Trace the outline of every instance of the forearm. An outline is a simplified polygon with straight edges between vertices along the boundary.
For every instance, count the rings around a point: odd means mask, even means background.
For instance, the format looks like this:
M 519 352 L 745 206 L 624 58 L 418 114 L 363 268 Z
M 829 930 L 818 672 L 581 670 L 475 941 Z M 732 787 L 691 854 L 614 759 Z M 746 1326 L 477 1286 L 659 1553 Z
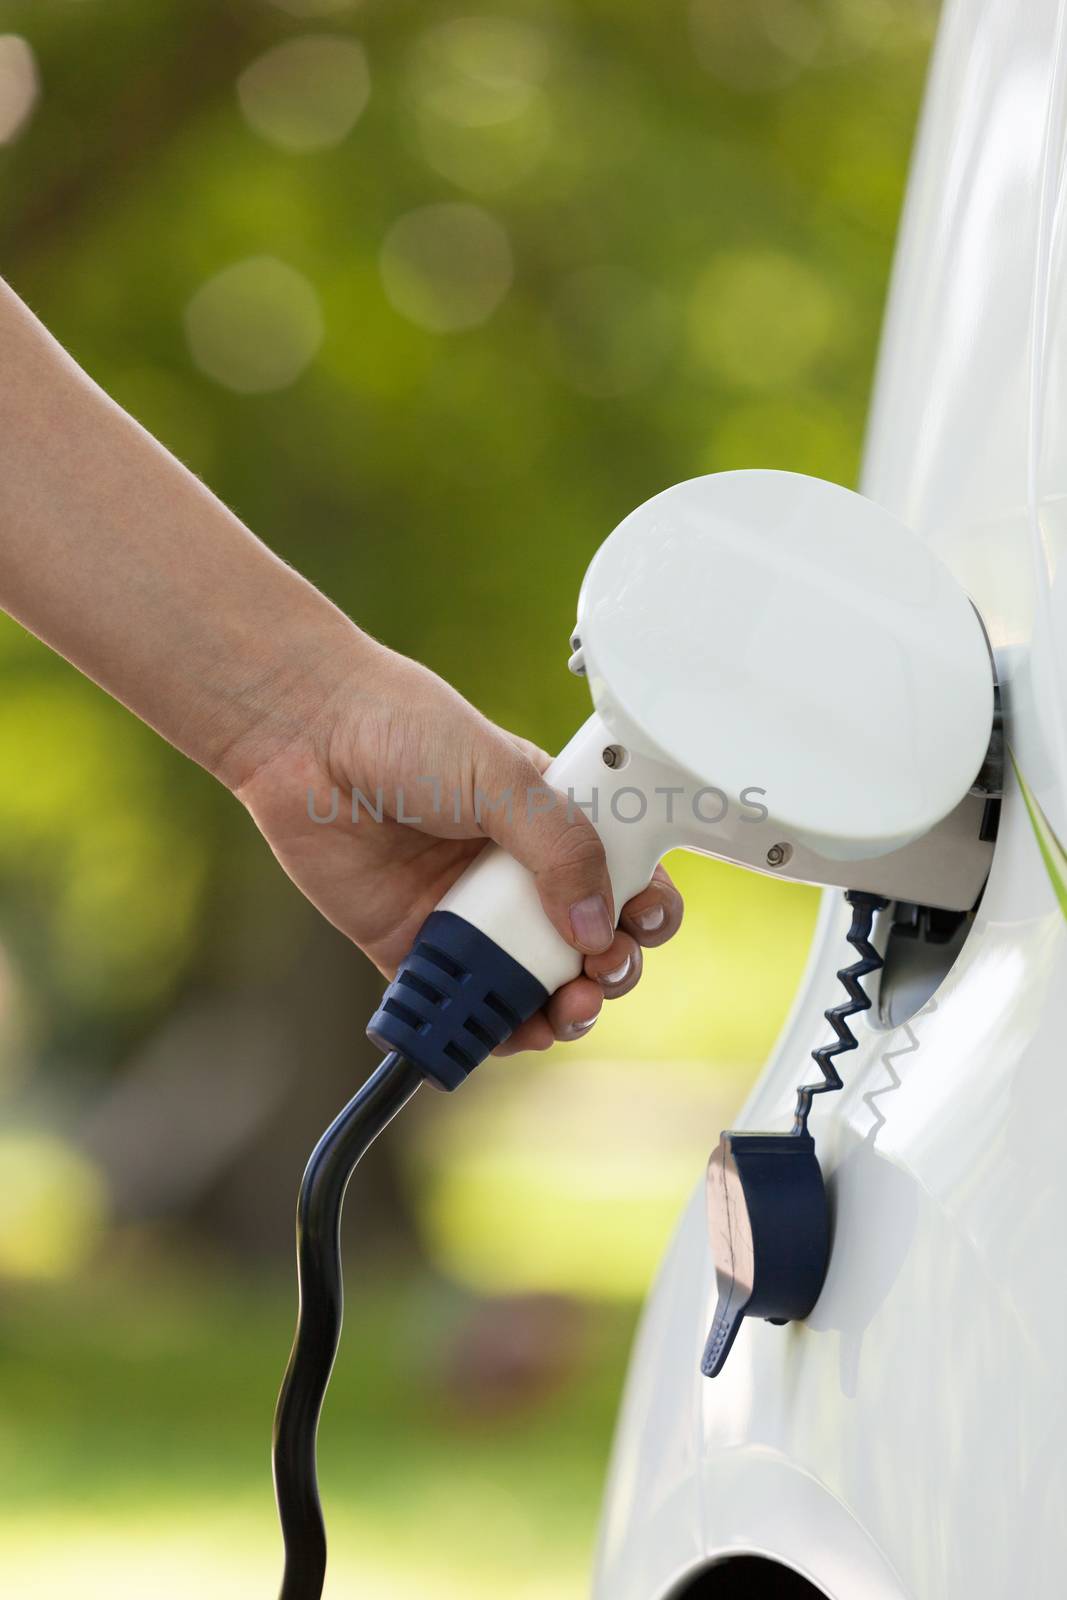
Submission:
M 299 733 L 301 725 L 355 668 L 365 641 L 357 628 L 308 583 L 271 553 L 202 484 L 93 384 L 6 286 L 0 282 L 0 605 L 197 761 L 235 788 L 252 768 Z

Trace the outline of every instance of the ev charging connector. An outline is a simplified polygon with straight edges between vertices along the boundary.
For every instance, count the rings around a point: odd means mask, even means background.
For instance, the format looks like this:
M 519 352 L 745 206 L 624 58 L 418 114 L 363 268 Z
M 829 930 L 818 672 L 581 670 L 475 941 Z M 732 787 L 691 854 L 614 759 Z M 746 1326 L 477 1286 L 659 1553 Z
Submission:
M 822 1077 L 799 1088 L 793 1130 L 725 1132 L 709 1166 L 709 1222 L 719 1293 L 702 1365 L 709 1377 L 720 1371 L 746 1315 L 779 1322 L 806 1317 L 823 1287 L 829 1240 L 825 1186 L 807 1121 L 814 1095 L 842 1086 L 833 1058 L 857 1044 L 847 1019 L 871 1005 L 860 981 L 882 964 L 870 937 L 876 912 L 894 899 L 961 913 L 974 907 L 989 871 L 988 784 L 980 779 L 994 727 L 994 675 L 983 625 L 967 596 L 927 546 L 888 512 L 842 487 L 791 473 L 745 470 L 689 480 L 656 496 L 623 520 L 594 556 L 581 590 L 570 664 L 588 683 L 595 711 L 545 773 L 545 783 L 590 815 L 604 843 L 616 910 L 644 888 L 664 854 L 681 847 L 779 877 L 845 889 L 854 914 L 848 937 L 859 959 L 838 974 L 849 998 L 826 1013 L 836 1039 L 814 1053 Z M 367 1033 L 388 1057 L 319 1143 L 305 1174 L 298 1211 L 301 1317 L 275 1420 L 275 1479 L 287 1554 L 281 1600 L 318 1600 L 325 1568 L 325 1540 L 315 1474 L 315 1432 L 341 1325 L 339 1222 L 345 1183 L 357 1159 L 424 1079 L 452 1090 L 583 964 L 546 918 L 531 874 L 497 846 L 488 845 L 428 918 L 370 1022 Z

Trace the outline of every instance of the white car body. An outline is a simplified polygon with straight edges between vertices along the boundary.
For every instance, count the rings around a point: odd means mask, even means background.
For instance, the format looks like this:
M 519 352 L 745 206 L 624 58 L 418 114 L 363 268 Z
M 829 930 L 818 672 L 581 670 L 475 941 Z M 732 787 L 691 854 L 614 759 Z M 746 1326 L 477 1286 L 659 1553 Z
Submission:
M 1059 840 L 1067 837 L 1067 583 L 1055 584 L 1067 517 L 1067 10 L 1058 0 L 950 0 L 942 19 L 902 227 L 860 487 L 929 541 L 976 603 L 994 648 L 1012 757 L 990 881 L 964 948 L 930 1003 L 895 1030 L 859 1019 L 860 1049 L 843 1059 L 844 1092 L 820 1100 L 812 1124 L 833 1200 L 834 1238 L 827 1284 L 808 1323 L 782 1328 L 746 1321 L 721 1377 L 709 1382 L 699 1370 L 716 1291 L 701 1188 L 684 1216 L 642 1322 L 615 1446 L 594 1585 L 596 1600 L 654 1600 L 687 1594 L 701 1572 L 700 1594 L 715 1595 L 735 1555 L 756 1553 L 804 1576 L 831 1600 L 1038 1600 L 1062 1593 L 1067 1575 L 1067 1250 L 1067 923 Z M 810 1050 L 828 1037 L 822 1010 L 842 998 L 834 973 L 850 958 L 842 896 L 827 892 L 802 990 L 776 1050 L 735 1126 L 786 1130 Z M 893 783 L 893 750 L 887 748 L 881 782 Z

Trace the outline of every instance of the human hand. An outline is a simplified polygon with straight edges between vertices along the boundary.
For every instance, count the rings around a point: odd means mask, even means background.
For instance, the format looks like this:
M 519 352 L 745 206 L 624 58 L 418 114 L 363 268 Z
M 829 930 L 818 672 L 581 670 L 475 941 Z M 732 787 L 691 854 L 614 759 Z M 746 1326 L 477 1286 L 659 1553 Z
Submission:
M 623 907 L 617 930 L 603 848 L 595 828 L 582 812 L 562 804 L 530 813 L 526 805 L 479 809 L 475 796 L 523 795 L 543 787 L 542 774 L 550 759 L 543 751 L 493 725 L 434 673 L 356 633 L 353 660 L 310 724 L 297 737 L 260 761 L 234 787 L 284 869 L 311 902 L 390 978 L 411 947 L 425 917 L 491 838 L 533 872 L 544 910 L 562 937 L 584 955 L 583 974 L 561 987 L 496 1053 L 545 1049 L 555 1041 L 581 1038 L 593 1025 L 604 1001 L 632 990 L 642 974 L 642 950 L 664 944 L 680 926 L 683 901 L 663 867 L 658 867 L 649 886 Z M 381 790 L 381 822 L 362 804 L 352 822 L 353 791 L 376 807 Z
M 585 956 L 583 975 L 566 985 L 503 1048 L 535 1050 L 588 1031 L 604 1000 L 628 992 L 640 977 L 643 948 L 666 942 L 681 921 L 681 898 L 661 868 L 647 889 L 624 906 L 618 932 L 601 842 L 588 818 L 561 805 L 528 816 L 525 803 L 479 815 L 475 796 L 542 789 L 545 754 L 493 726 L 433 673 L 375 643 L 290 567 L 271 553 L 196 479 L 89 380 L 6 286 L 0 283 L 0 339 L 5 361 L 0 397 L 0 604 L 240 796 L 288 874 L 314 904 L 391 978 L 426 917 L 490 838 L 534 872 L 544 909 L 562 936 Z M 386 806 L 381 822 L 350 821 L 353 789 L 373 798 L 380 784 Z M 309 816 L 309 790 L 322 817 L 330 814 L 332 790 L 339 791 L 338 820 L 327 826 Z M 422 821 L 419 828 L 397 820 L 399 792 Z M 435 810 L 424 780 L 436 778 L 443 803 Z

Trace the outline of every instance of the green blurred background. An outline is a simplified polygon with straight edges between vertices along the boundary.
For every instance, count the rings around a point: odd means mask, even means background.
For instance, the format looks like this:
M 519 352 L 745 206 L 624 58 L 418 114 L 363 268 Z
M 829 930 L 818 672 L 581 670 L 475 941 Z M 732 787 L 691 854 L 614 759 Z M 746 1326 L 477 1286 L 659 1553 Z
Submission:
M 0 269 L 96 378 L 283 554 L 377 635 L 441 671 L 496 720 L 556 748 L 587 713 L 585 689 L 564 671 L 576 592 L 589 555 L 624 513 L 672 481 L 715 469 L 768 464 L 855 482 L 883 298 L 935 8 L 918 0 L 7 0 L 0 0 Z M 267 1465 L 271 1411 L 292 1328 L 291 1214 L 305 1153 L 372 1062 L 361 1033 L 378 981 L 361 958 L 303 904 L 226 794 L 19 629 L 0 618 L 0 1570 L 5 1593 L 43 1597 L 272 1594 L 280 1560 Z M 322 1469 L 334 1555 L 328 1594 L 573 1600 L 583 1592 L 614 1409 L 638 1306 L 677 1213 L 775 1037 L 805 955 L 816 895 L 689 859 L 675 864 L 689 903 L 684 932 L 582 1044 L 487 1067 L 455 1101 L 425 1093 L 353 1183 L 348 1216 L 349 1322 L 322 1433 Z

